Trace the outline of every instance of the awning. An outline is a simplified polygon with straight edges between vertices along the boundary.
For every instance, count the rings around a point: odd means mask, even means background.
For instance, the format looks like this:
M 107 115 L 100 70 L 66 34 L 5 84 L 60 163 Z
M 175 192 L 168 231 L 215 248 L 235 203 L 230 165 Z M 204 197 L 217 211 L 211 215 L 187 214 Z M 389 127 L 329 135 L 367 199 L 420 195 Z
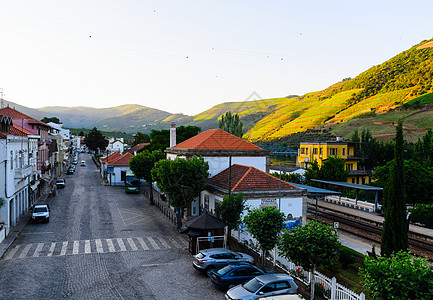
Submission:
M 52 179 L 52 177 L 46 174 L 42 174 L 41 179 L 47 182 L 48 183 L 50 183 Z

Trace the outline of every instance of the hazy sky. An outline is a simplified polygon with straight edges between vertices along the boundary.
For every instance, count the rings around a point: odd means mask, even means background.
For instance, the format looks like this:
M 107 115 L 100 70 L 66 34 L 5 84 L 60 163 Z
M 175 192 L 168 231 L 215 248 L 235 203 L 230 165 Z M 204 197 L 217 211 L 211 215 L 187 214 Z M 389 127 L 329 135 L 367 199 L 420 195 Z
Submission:
M 433 1 L 408 0 L 404 1 L 343 1 L 317 0 L 247 1 L 163 0 L 157 1 L 135 0 L 73 0 L 0 0 L 0 88 L 4 89 L 5 99 L 26 106 L 36 108 L 53 105 L 107 107 L 125 104 L 138 104 L 175 113 L 196 114 L 222 102 L 246 101 L 253 92 L 263 99 L 305 93 L 320 90 L 347 77 L 354 77 L 371 66 L 379 64 L 425 39 L 433 38 Z

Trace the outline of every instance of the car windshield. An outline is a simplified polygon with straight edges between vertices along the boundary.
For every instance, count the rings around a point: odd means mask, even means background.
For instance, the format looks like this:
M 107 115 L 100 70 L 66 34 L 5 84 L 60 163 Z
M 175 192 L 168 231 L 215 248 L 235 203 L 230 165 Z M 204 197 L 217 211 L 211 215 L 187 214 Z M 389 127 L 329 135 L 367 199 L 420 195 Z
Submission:
M 215 272 L 219 275 L 224 275 L 228 273 L 229 272 L 234 269 L 234 267 L 230 265 L 228 265 L 222 268 Z
M 48 211 L 46 207 L 35 207 L 34 210 L 34 212 L 47 212 Z
M 250 280 L 241 286 L 251 293 L 255 293 L 258 290 L 263 286 L 263 283 L 255 278 L 254 278 Z

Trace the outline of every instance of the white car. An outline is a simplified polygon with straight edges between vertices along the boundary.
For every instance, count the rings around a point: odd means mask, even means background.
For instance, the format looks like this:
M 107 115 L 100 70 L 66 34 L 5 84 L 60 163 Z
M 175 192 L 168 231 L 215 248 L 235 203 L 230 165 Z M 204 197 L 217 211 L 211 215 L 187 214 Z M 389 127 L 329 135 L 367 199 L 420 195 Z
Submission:
M 35 205 L 32 211 L 32 218 L 31 216 L 32 221 L 46 222 L 47 223 L 49 222 L 50 214 L 50 210 L 48 206 L 49 205 Z
M 81 161 L 80 165 L 82 166 L 86 166 L 86 162 L 84 161 L 85 160 Z

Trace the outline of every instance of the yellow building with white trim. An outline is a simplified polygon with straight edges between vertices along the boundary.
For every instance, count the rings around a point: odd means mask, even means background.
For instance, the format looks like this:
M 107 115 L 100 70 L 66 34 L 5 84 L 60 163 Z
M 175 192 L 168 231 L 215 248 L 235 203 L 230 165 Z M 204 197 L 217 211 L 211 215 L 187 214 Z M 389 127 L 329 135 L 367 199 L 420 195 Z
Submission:
M 344 159 L 346 168 L 349 172 L 347 183 L 366 184 L 370 183 L 370 171 L 359 169 L 359 161 L 363 158 L 355 157 L 355 143 L 351 142 L 343 142 L 340 138 L 336 141 L 326 142 L 304 142 L 300 143 L 300 148 L 298 149 L 297 166 L 307 169 L 310 163 L 316 159 L 320 168 L 324 161 L 330 157 L 333 156 Z

